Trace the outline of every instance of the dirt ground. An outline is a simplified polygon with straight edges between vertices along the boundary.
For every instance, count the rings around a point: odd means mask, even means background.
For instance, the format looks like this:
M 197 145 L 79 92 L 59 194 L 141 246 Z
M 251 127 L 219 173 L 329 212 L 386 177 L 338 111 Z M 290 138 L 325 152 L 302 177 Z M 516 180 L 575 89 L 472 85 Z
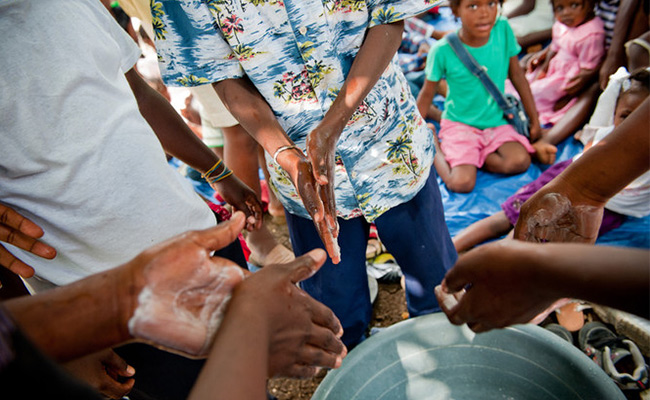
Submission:
M 389 326 L 406 318 L 406 306 L 404 292 L 399 283 L 393 284 L 380 284 L 377 299 L 375 300 L 373 318 L 370 326 L 377 326 L 382 327 Z M 318 376 L 310 379 L 294 379 L 278 378 L 269 380 L 268 391 L 279 400 L 309 400 L 324 377 L 324 372 Z M 271 231 L 278 239 L 282 243 L 290 248 L 290 243 L 286 224 L 278 223 L 267 215 L 265 218 L 265 222 Z

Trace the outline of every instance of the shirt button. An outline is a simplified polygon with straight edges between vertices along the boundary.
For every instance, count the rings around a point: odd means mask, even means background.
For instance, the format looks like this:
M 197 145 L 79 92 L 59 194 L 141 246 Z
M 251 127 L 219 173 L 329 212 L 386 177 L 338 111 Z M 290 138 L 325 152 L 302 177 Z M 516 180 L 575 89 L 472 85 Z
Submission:
M 299 28 L 299 32 L 301 35 L 305 35 L 307 32 L 307 27 L 303 26 Z

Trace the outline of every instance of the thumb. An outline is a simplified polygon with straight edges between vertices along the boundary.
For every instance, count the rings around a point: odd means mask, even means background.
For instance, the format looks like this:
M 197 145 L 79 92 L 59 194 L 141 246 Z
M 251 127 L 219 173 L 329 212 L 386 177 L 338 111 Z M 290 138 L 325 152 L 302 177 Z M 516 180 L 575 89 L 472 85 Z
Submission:
M 131 366 L 127 364 L 127 362 L 118 355 L 113 350 L 109 349 L 103 358 L 102 363 L 106 369 L 112 371 L 119 376 L 130 377 L 135 374 L 135 369 Z
M 239 234 L 244 228 L 247 219 L 242 211 L 236 211 L 229 220 L 218 224 L 214 227 L 199 231 L 194 232 L 194 240 L 208 251 L 213 251 L 222 249 L 231 243 L 237 238 Z
M 291 268 L 290 277 L 292 283 L 298 283 L 313 276 L 324 263 L 326 259 L 326 253 L 321 249 L 314 249 L 302 256 L 297 258 L 287 265 Z
M 465 287 L 471 281 L 465 275 L 464 269 L 462 265 L 462 260 L 465 255 L 461 255 L 458 261 L 455 266 L 448 271 L 442 283 L 442 288 L 448 293 L 453 293 L 459 291 Z

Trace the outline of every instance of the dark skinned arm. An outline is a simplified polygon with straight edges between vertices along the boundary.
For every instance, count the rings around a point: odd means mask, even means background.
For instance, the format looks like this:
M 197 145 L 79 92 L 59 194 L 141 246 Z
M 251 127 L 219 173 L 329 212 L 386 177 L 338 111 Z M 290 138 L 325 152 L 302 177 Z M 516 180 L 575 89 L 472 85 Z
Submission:
M 196 136 L 166 99 L 144 81 L 135 70 L 131 69 L 125 75 L 137 101 L 140 112 L 152 128 L 167 153 L 179 159 L 200 172 L 204 173 L 219 161 L 219 157 L 212 151 Z M 220 193 L 226 201 L 238 210 L 243 211 L 247 216 L 247 230 L 256 230 L 262 225 L 262 206 L 255 193 L 233 174 L 226 178 L 213 184 L 212 187 Z M 217 176 L 226 166 L 222 163 L 210 176 Z
M 530 121 L 530 140 L 533 142 L 539 139 L 541 135 L 541 127 L 538 119 L 538 115 L 532 93 L 523 71 L 519 65 L 517 57 L 515 55 L 509 59 L 509 71 L 508 75 L 510 79 L 520 96 L 522 103 Z

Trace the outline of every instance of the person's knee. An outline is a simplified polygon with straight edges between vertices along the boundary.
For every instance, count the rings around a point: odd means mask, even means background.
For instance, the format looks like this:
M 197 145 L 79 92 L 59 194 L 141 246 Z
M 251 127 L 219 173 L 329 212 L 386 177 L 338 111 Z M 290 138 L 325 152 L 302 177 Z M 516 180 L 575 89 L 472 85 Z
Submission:
M 503 174 L 514 174 L 521 173 L 525 171 L 529 168 L 531 161 L 530 155 L 527 152 L 523 151 L 514 154 L 510 157 L 504 160 L 503 167 Z
M 445 183 L 448 189 L 454 192 L 461 193 L 468 193 L 472 191 L 475 185 L 476 181 L 475 177 L 470 176 L 466 175 L 452 175 L 449 180 Z

